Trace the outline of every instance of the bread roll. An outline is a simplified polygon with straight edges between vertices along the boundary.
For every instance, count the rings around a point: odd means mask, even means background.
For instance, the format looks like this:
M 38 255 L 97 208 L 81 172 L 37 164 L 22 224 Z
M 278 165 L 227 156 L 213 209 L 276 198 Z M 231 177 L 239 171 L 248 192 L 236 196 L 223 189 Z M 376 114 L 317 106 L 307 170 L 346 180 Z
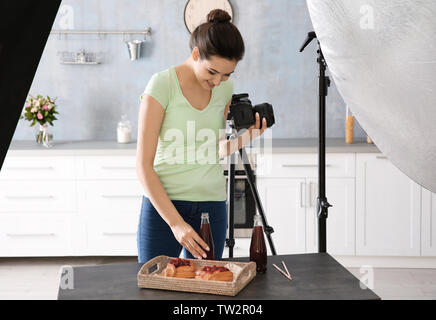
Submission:
M 186 278 L 194 278 L 195 276 L 195 266 L 193 262 L 188 260 L 177 258 L 173 259 L 170 259 L 170 260 L 162 274 L 167 277 Z
M 197 271 L 196 274 L 195 278 L 197 279 L 206 280 L 225 281 L 229 281 L 229 282 L 233 281 L 233 273 L 228 269 L 224 267 L 213 266 L 213 267 L 206 266 L 201 270 Z

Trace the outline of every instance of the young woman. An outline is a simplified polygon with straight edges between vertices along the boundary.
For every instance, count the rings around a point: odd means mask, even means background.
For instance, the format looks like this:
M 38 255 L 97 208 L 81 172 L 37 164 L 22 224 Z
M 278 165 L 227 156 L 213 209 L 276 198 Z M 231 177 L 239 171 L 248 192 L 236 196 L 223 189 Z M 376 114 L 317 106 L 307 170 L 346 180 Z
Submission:
M 215 259 L 221 259 L 224 248 L 227 224 L 226 195 L 226 181 L 219 158 L 224 158 L 240 149 L 251 140 L 263 133 L 267 126 L 265 118 L 261 126 L 258 113 L 256 117 L 256 124 L 239 136 L 236 143 L 230 143 L 223 133 L 233 92 L 233 84 L 229 78 L 244 55 L 244 44 L 240 32 L 230 21 L 230 16 L 223 10 L 215 9 L 208 14 L 206 22 L 198 26 L 192 34 L 190 41 L 191 55 L 185 62 L 153 75 L 141 97 L 141 103 L 138 120 L 137 165 L 138 176 L 147 196 L 143 196 L 137 236 L 138 261 L 142 263 L 158 255 L 178 257 L 183 247 L 185 258 L 201 258 L 206 256 L 205 250 L 210 250 L 199 235 L 201 212 L 208 212 L 213 237 Z

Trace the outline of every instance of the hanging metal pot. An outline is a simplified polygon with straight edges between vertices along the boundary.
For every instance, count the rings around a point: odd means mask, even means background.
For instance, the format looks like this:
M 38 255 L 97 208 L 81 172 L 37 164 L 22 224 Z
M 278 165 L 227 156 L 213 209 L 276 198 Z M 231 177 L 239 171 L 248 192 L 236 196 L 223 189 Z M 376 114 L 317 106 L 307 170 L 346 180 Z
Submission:
M 130 60 L 134 61 L 140 58 L 141 52 L 142 43 L 145 41 L 141 40 L 132 40 L 130 41 L 126 41 L 126 44 L 128 49 Z

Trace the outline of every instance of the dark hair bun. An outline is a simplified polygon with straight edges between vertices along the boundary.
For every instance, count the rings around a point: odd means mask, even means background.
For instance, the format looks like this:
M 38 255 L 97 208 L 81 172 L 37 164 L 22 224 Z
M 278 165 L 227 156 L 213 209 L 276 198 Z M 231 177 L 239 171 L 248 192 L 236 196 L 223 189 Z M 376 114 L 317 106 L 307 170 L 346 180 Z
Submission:
M 230 16 L 226 11 L 219 9 L 215 9 L 211 11 L 210 11 L 208 15 L 207 16 L 207 22 L 214 23 L 222 23 L 231 21 L 231 17 Z

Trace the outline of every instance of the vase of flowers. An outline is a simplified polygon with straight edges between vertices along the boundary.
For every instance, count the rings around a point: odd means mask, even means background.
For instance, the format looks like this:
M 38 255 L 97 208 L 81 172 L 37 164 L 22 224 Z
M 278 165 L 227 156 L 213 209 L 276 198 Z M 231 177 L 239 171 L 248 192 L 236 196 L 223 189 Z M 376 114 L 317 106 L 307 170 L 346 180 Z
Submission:
M 25 119 L 31 122 L 30 126 L 32 127 L 38 123 L 39 125 L 39 130 L 36 135 L 36 142 L 46 147 L 52 147 L 51 141 L 53 140 L 53 135 L 48 132 L 48 124 L 53 125 L 53 121 L 56 120 L 55 114 L 57 114 L 55 100 L 57 99 L 53 99 L 48 96 L 44 97 L 39 94 L 35 97 L 30 94 L 27 100 L 22 114 L 20 119 Z

